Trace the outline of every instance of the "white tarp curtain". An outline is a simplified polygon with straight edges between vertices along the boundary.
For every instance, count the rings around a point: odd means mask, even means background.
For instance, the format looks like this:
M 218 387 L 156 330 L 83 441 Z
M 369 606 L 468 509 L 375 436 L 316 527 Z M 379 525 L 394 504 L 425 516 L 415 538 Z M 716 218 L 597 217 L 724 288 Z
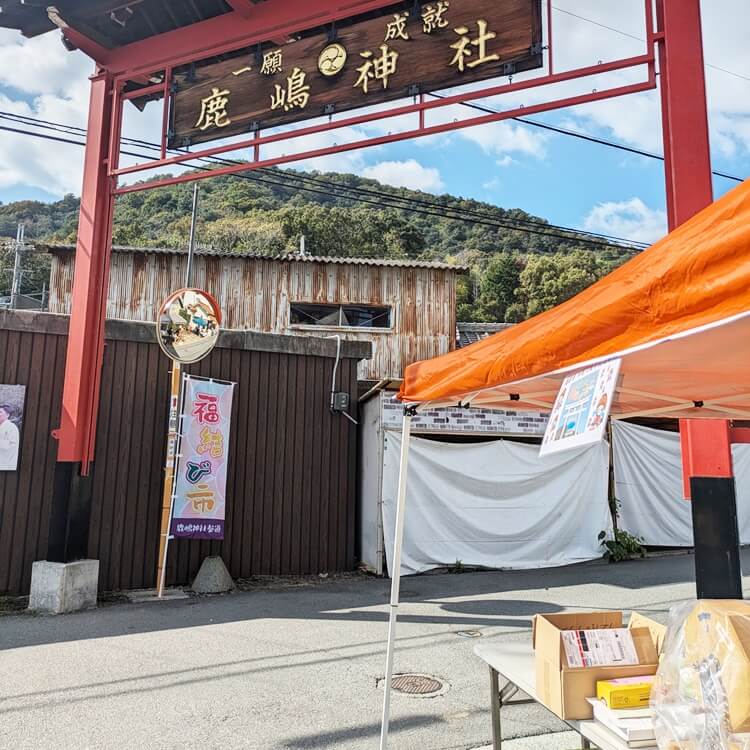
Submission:
M 642 538 L 647 545 L 660 546 L 693 546 L 691 507 L 683 498 L 682 485 L 682 470 L 679 434 L 616 421 L 613 425 L 613 446 L 616 488 L 615 495 L 620 502 L 619 521 L 620 528 Z M 750 545 L 750 445 L 734 445 L 732 450 L 736 480 L 738 516 L 741 543 Z
M 601 557 L 602 550 L 597 538 L 602 530 L 612 530 L 608 502 L 608 446 L 605 442 L 580 450 L 575 450 L 539 459 L 539 446 L 500 441 L 466 444 L 452 444 L 412 437 L 410 444 L 405 523 L 401 575 L 412 574 L 461 561 L 464 565 L 520 569 L 560 566 Z M 388 567 L 392 569 L 401 433 L 387 431 L 384 455 L 383 482 L 383 522 Z

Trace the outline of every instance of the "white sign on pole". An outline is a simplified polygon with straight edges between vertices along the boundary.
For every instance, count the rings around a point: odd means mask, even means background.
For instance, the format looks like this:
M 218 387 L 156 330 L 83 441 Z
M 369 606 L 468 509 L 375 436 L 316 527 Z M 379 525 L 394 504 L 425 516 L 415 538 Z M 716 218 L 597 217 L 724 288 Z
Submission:
M 540 451 L 541 456 L 599 442 L 603 439 L 617 383 L 621 361 L 617 359 L 579 372 L 565 378 L 555 401 L 547 427 Z

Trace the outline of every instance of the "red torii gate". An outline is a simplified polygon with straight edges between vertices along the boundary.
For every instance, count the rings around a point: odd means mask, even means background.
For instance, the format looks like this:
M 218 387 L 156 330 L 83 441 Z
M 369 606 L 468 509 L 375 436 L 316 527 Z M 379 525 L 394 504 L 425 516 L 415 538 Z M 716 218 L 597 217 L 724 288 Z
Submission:
M 438 100 L 420 101 L 375 114 L 355 116 L 295 131 L 293 137 L 413 112 L 419 115 L 418 129 L 263 161 L 258 157 L 261 145 L 287 136 L 256 136 L 231 148 L 253 147 L 257 160 L 200 174 L 188 174 L 151 184 L 117 188 L 118 175 L 230 151 L 226 146 L 168 158 L 166 141 L 167 105 L 172 70 L 177 66 L 249 46 L 393 5 L 393 0 L 227 0 L 232 11 L 112 47 L 104 46 L 84 17 L 86 10 L 101 13 L 124 4 L 99 0 L 62 0 L 47 12 L 49 20 L 61 29 L 67 44 L 83 51 L 95 61 L 98 69 L 92 80 L 69 336 L 60 427 L 53 433 L 59 442 L 54 515 L 50 535 L 50 558 L 65 561 L 85 556 L 89 503 L 81 497 L 79 476 L 85 476 L 94 456 L 114 202 L 118 194 L 374 145 L 647 90 L 656 87 L 658 58 L 661 89 L 668 212 L 670 230 L 687 220 L 713 200 L 699 0 L 654 0 L 645 0 L 647 42 L 645 54 L 623 60 L 555 74 L 552 62 L 551 0 L 547 1 L 548 72 L 542 77 Z M 649 75 L 644 82 L 428 128 L 425 113 L 449 104 L 640 66 L 646 66 Z M 162 93 L 165 101 L 160 158 L 146 167 L 119 169 L 119 151 L 123 106 L 129 98 Z M 686 476 L 732 477 L 730 423 L 716 420 L 697 420 L 681 425 Z M 11 5 L 1 23 L 24 29 L 24 19 L 42 26 L 39 8 Z M 140 84 L 139 90 L 123 93 L 127 82 Z M 152 3 L 166 13 L 171 0 Z M 163 72 L 156 83 L 150 83 L 155 72 Z

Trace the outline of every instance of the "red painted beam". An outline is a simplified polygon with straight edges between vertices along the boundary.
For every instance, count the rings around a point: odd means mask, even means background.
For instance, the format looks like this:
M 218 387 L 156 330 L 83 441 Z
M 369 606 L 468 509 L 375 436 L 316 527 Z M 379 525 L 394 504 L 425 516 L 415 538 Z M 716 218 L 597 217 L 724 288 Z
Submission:
M 58 462 L 81 462 L 84 475 L 93 456 L 104 345 L 104 324 L 108 283 L 112 220 L 114 208 L 113 179 L 108 176 L 113 103 L 113 78 L 103 74 L 92 78 L 75 266 L 60 427 L 52 433 L 58 440 Z
M 733 477 L 730 430 L 728 421 L 708 419 L 702 420 L 681 420 L 681 445 L 683 472 L 687 479 L 693 476 L 726 478 Z
M 276 166 L 369 147 L 383 145 L 410 139 L 449 132 L 454 130 L 496 122 L 524 115 L 528 115 L 632 94 L 653 89 L 655 85 L 651 79 L 641 83 L 603 90 L 546 103 L 516 108 L 465 120 L 453 121 L 407 131 L 354 141 L 298 153 L 292 153 L 265 160 L 240 163 L 200 172 L 190 172 L 174 177 L 146 182 L 139 182 L 116 189 L 114 194 L 121 195 L 148 190 L 262 168 Z M 117 175 L 152 168 L 161 162 L 152 162 L 140 167 L 117 170 Z M 231 144 L 233 149 L 264 142 L 270 139 L 257 138 L 244 143 Z M 179 162 L 187 162 L 202 156 L 200 152 L 176 157 Z M 298 133 L 291 133 L 292 138 Z M 164 160 L 171 163 L 175 160 Z
M 750 428 L 746 427 L 738 428 L 730 428 L 730 440 L 732 444 L 750 444 Z
M 660 47 L 660 60 L 668 215 L 670 231 L 685 222 L 713 201 L 713 195 L 700 10 L 700 0 L 657 0 L 657 10 L 660 20 L 660 30 L 664 35 Z
M 663 129 L 669 229 L 673 230 L 711 203 L 713 196 L 701 21 L 699 0 L 657 0 L 657 16 L 660 34 L 659 43 Z M 683 488 L 685 497 L 690 499 L 690 476 L 731 477 L 732 471 L 729 423 L 722 420 L 680 420 L 680 428 L 683 464 Z
M 103 66 L 117 76 L 129 76 L 140 73 L 150 73 L 170 65 L 174 67 L 213 55 L 220 54 L 260 42 L 285 36 L 302 30 L 387 6 L 394 0 L 271 0 L 266 2 L 250 6 L 247 16 L 232 12 L 112 50 Z
M 647 65 L 649 69 L 648 82 L 629 86 L 594 92 L 563 100 L 553 100 L 542 105 L 545 111 L 562 107 L 578 105 L 621 95 L 655 88 L 654 58 L 648 55 L 641 55 L 534 79 L 485 88 L 430 100 L 421 99 L 416 103 L 394 107 L 390 109 L 353 115 L 322 124 L 306 126 L 290 131 L 279 132 L 264 136 L 256 135 L 250 139 L 214 146 L 187 154 L 140 163 L 111 171 L 115 175 L 125 175 L 208 157 L 273 143 L 292 140 L 306 136 L 360 125 L 370 122 L 417 113 L 422 117 L 428 111 L 435 110 L 456 104 L 578 79 L 597 74 Z M 482 117 L 479 124 L 541 110 L 535 109 L 531 107 L 505 111 L 501 116 Z M 475 119 L 454 121 L 447 129 L 457 129 L 477 124 Z M 402 140 L 415 135 L 414 131 L 395 135 L 394 140 Z M 288 154 L 291 161 L 302 157 Z M 140 90 L 134 95 L 141 95 Z

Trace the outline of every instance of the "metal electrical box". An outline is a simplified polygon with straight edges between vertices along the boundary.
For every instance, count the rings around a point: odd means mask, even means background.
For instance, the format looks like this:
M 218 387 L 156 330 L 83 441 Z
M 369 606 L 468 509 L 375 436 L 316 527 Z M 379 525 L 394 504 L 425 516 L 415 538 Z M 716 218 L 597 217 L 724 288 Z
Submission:
M 347 412 L 350 405 L 350 394 L 346 392 L 336 392 L 334 395 L 332 408 L 334 412 Z

